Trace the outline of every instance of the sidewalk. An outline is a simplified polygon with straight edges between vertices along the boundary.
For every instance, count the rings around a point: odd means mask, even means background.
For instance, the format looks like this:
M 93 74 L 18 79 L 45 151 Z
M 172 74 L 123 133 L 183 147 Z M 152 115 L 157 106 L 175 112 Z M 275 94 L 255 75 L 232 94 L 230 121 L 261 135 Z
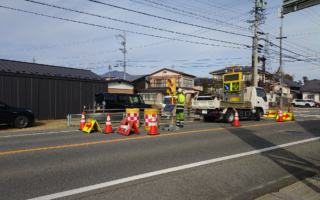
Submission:
M 293 184 L 278 191 L 261 197 L 255 200 L 319 200 L 320 198 L 320 173 L 318 173 L 318 174 L 314 176 L 298 182 Z

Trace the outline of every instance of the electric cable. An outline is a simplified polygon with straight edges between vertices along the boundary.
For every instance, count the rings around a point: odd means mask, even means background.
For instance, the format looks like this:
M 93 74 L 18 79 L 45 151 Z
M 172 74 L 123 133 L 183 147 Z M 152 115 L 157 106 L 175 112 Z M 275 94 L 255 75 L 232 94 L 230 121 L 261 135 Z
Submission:
M 219 42 L 223 43 L 227 43 L 235 45 L 243 46 L 247 46 L 248 45 L 236 43 L 230 42 L 225 41 L 216 39 L 209 38 L 197 36 L 179 32 L 167 30 L 165 29 L 154 27 L 140 24 L 126 21 L 112 18 L 104 16 L 94 14 L 86 12 L 75 10 L 63 7 L 50 4 L 48 4 L 31 0 L 25 0 L 29 2 L 30 2 L 47 6 L 65 10 L 83 14 L 89 15 L 93 16 L 107 19 L 111 20 L 125 23 L 144 27 L 158 30 L 166 32 L 173 33 L 181 35 L 193 37 L 201 39 L 205 39 Z M 197 27 L 204 28 L 208 28 L 199 26 Z M 249 37 L 251 36 L 247 36 L 245 37 Z M 221 31 L 224 32 L 226 31 Z

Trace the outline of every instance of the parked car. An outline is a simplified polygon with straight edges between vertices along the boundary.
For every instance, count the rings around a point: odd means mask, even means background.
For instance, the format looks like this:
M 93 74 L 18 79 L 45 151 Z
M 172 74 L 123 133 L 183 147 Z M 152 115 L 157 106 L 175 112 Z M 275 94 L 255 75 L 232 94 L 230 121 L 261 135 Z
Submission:
M 319 108 L 320 106 L 320 102 L 316 102 L 312 100 L 306 100 L 309 102 L 313 102 L 315 105 L 315 107 Z
M 295 99 L 291 101 L 291 105 L 296 106 L 302 106 L 311 107 L 315 106 L 315 103 L 313 102 L 309 102 L 306 100 L 299 99 Z
M 30 125 L 34 123 L 34 114 L 30 109 L 15 107 L 9 105 L 2 102 L 0 102 L 0 124 L 3 125 L 9 125 L 13 126 L 17 128 L 25 128 Z
M 145 103 L 141 96 L 136 94 L 120 93 L 99 93 L 95 94 L 95 103 L 94 108 L 98 111 L 102 109 L 117 109 L 136 108 L 151 108 L 152 106 L 148 104 L 145 104 Z

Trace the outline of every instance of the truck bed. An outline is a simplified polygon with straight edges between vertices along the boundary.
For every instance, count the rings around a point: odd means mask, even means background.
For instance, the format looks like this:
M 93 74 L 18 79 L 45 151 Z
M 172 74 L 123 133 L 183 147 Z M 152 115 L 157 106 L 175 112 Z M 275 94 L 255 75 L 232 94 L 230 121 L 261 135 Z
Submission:
M 250 101 L 225 101 L 219 100 L 216 98 L 213 100 L 206 100 L 198 101 L 196 100 L 192 101 L 192 108 L 197 109 L 209 109 L 226 108 L 231 107 L 235 109 L 251 109 L 252 105 Z

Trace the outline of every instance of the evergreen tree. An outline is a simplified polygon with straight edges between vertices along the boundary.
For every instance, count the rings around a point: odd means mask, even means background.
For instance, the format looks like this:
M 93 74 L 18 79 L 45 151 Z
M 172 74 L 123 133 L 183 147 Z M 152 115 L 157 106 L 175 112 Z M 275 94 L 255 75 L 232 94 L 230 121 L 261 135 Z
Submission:
M 208 78 L 204 78 L 203 83 L 202 87 L 203 85 L 203 91 L 205 94 L 208 93 Z

